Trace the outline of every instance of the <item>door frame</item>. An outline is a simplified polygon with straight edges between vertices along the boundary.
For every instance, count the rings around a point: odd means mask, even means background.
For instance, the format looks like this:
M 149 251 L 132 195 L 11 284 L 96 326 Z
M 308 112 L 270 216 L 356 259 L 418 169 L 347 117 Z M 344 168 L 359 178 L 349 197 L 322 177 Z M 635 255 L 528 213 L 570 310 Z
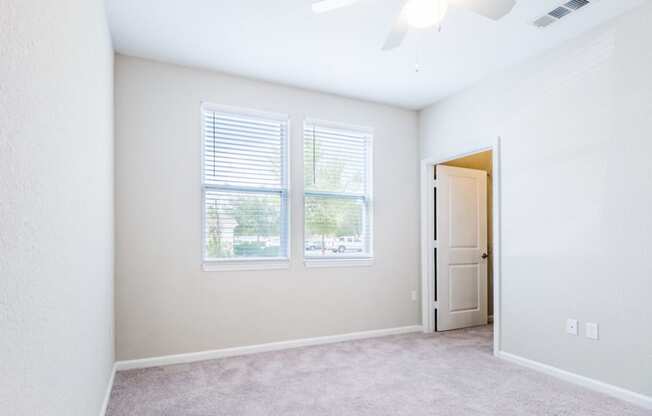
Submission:
M 421 272 L 422 320 L 423 332 L 428 333 L 434 332 L 434 260 L 433 251 L 435 247 L 431 238 L 434 227 L 434 205 L 432 189 L 434 185 L 431 172 L 435 165 L 486 151 L 492 151 L 492 165 L 493 172 L 491 177 L 493 188 L 493 243 L 492 251 L 493 259 L 493 325 L 494 339 L 493 352 L 496 357 L 500 351 L 501 333 L 501 235 L 500 209 L 501 197 L 500 181 L 501 175 L 500 154 L 501 138 L 497 136 L 492 145 L 478 148 L 472 148 L 464 152 L 437 158 L 427 158 L 422 160 L 420 176 L 421 180 Z

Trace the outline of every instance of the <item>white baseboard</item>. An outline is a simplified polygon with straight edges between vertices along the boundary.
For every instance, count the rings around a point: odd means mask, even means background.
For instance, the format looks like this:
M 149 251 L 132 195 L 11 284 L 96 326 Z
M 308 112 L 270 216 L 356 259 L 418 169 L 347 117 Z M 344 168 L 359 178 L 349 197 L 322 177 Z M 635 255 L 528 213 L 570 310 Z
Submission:
M 110 397 L 113 385 L 116 372 L 116 366 L 114 362 L 114 365 L 113 365 L 104 399 L 100 412 L 100 416 L 105 416 L 107 410 Z
M 359 332 L 337 335 L 308 338 L 239 347 L 238 347 L 197 352 L 140 359 L 124 361 L 117 361 L 115 364 L 116 371 L 153 367 L 166 365 L 186 363 L 214 359 L 294 348 L 353 340 L 386 336 L 391 335 L 402 334 L 422 331 L 422 325 L 410 326 Z
M 519 356 L 501 351 L 496 355 L 502 359 L 555 377 L 620 399 L 648 409 L 652 409 L 652 397 L 638 393 L 593 379 L 583 376 L 532 360 L 527 359 Z

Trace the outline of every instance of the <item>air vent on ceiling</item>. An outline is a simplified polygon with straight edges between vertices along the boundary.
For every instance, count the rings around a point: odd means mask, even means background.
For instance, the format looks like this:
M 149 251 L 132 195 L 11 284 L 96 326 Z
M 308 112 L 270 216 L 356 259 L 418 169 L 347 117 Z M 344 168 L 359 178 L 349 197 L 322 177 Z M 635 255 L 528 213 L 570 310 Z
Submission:
M 558 19 L 560 19 L 566 16 L 572 12 L 573 11 L 564 7 L 559 7 L 548 13 L 548 15 Z
M 563 18 L 576 11 L 596 1 L 597 0 L 570 0 L 556 8 L 544 15 L 534 20 L 533 23 L 536 27 L 543 28 L 548 26 Z
M 589 0 L 572 0 L 563 5 L 565 7 L 572 10 L 577 10 L 589 4 Z

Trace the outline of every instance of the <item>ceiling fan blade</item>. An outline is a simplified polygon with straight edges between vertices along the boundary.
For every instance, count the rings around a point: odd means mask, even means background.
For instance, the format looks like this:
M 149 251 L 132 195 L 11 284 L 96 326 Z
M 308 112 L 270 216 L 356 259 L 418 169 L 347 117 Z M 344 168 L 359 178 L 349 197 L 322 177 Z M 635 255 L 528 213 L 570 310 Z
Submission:
M 386 39 L 384 44 L 382 48 L 383 51 L 387 51 L 395 48 L 401 45 L 402 42 L 406 35 L 409 30 L 409 26 L 406 14 L 404 12 L 404 8 L 408 1 L 409 0 L 401 0 L 400 11 L 395 21 L 389 34 Z
M 347 7 L 354 4 L 360 0 L 321 0 L 312 3 L 312 9 L 314 13 L 322 13 L 342 8 Z
M 391 31 L 387 37 L 384 44 L 382 48 L 383 51 L 387 51 L 395 48 L 401 45 L 404 38 L 408 31 L 409 27 L 405 19 L 398 18 Z
M 512 10 L 516 3 L 516 0 L 447 0 L 450 5 L 466 9 L 491 19 L 498 20 L 508 14 Z

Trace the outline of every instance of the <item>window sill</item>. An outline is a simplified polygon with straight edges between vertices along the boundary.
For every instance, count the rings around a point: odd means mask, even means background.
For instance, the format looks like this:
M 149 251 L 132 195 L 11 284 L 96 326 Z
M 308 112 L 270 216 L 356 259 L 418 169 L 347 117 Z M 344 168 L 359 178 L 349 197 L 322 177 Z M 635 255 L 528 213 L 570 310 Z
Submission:
M 204 272 L 225 271 L 258 270 L 267 270 L 288 269 L 290 263 L 288 258 L 282 259 L 261 259 L 239 260 L 228 260 L 208 261 L 204 261 L 202 267 Z
M 374 258 L 305 258 L 304 261 L 305 267 L 309 268 L 332 267 L 368 267 L 374 264 Z

